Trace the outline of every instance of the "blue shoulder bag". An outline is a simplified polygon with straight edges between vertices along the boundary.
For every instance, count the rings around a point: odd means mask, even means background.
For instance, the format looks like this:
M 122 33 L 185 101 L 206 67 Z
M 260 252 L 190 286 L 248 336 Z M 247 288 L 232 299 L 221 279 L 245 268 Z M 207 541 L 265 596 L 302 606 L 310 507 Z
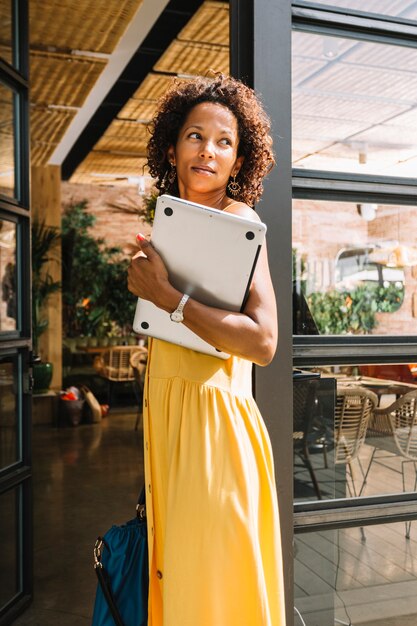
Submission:
M 111 527 L 103 537 L 98 537 L 94 547 L 94 568 L 98 578 L 98 583 L 94 608 L 92 626 L 147 626 L 149 577 L 145 495 L 143 488 L 137 507 L 137 517 L 122 525 Z

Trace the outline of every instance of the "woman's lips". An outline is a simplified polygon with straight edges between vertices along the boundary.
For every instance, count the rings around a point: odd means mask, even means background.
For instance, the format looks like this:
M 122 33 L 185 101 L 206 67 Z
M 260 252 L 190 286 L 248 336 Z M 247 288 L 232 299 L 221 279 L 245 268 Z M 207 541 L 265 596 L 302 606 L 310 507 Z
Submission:
M 214 170 L 208 167 L 202 166 L 195 166 L 191 168 L 193 169 L 192 170 L 198 173 L 200 173 L 204 175 L 210 175 L 214 174 Z

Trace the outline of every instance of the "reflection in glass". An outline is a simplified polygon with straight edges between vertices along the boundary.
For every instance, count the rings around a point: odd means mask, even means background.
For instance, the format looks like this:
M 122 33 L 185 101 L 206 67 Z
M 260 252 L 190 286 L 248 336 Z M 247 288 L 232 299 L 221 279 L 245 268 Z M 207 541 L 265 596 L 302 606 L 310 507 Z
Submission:
M 335 626 L 340 624 L 360 626 L 397 626 L 417 623 L 417 540 L 406 540 L 403 523 L 396 523 L 363 527 L 365 542 L 360 528 L 315 532 L 296 535 L 294 549 L 294 564 L 295 576 L 294 603 L 307 626 Z M 295 612 L 294 622 L 295 626 L 301 625 L 301 620 Z
M 417 49 L 299 32 L 293 32 L 293 163 L 295 168 L 405 177 L 415 177 L 417 169 L 417 111 L 415 104 L 417 97 Z
M 352 203 L 296 200 L 293 205 L 293 331 L 295 335 L 351 335 L 417 335 L 417 207 L 372 205 L 372 220 L 368 211 L 364 218 L 364 205 Z
M 337 366 L 296 370 L 294 376 L 294 426 L 293 430 L 294 450 L 294 496 L 296 501 L 382 495 L 416 491 L 417 485 L 417 364 Z
M 17 424 L 17 407 L 15 381 L 16 375 L 16 360 L 10 357 L 0 357 L 0 470 L 14 463 L 20 459 L 19 443 Z
M 0 219 L 0 332 L 17 330 L 17 308 L 16 287 L 17 283 L 16 266 L 16 223 L 9 221 Z
M 8 88 L 4 84 L 0 83 L 0 193 L 9 197 L 15 197 L 15 159 L 14 136 L 14 93 Z
M 368 13 L 372 13 L 412 20 L 417 20 L 417 8 L 415 0 L 367 0 L 365 4 L 362 0 L 317 0 L 317 3 L 328 6 L 339 7 L 357 11 L 365 11 Z
M 18 499 L 18 494 L 16 490 L 11 490 L 0 495 L 0 534 L 2 550 L 0 561 L 0 609 L 8 602 L 19 592 L 18 583 L 18 564 L 17 560 L 18 554 L 18 535 L 19 529 L 17 499 Z
M 0 49 L 0 57 L 11 65 L 12 63 L 12 34 L 13 30 L 12 17 L 12 0 L 0 0 L 0 40 L 1 44 Z

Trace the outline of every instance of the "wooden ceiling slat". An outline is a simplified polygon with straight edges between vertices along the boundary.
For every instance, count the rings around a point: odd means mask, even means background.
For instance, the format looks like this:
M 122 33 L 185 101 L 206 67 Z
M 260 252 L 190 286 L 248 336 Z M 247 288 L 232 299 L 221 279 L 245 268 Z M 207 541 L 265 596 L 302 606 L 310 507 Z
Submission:
M 31 98 L 32 103 L 60 105 L 78 107 L 82 105 L 108 61 L 101 59 L 94 59 L 82 56 L 57 53 L 51 53 L 32 51 L 30 55 L 31 77 L 32 81 Z
M 139 100 L 131 97 L 119 113 L 118 116 L 119 119 L 130 120 L 143 120 L 150 121 L 155 113 L 156 107 L 156 101 L 154 100 L 150 101 L 146 100 Z
M 31 145 L 31 165 L 39 166 L 46 165 L 48 161 L 55 149 L 57 145 L 56 143 L 51 143 L 33 142 Z
M 85 50 L 104 53 L 111 53 L 115 47 L 141 4 L 143 0 L 106 0 L 105 5 L 95 0 L 85 0 L 75 3 L 70 0 L 44 0 L 31 2 L 30 11 L 30 31 L 31 45 L 35 47 L 55 46 L 60 49 L 75 50 Z
M 123 152 L 136 155 L 142 157 L 146 157 L 147 143 L 146 141 L 139 141 L 136 139 L 126 139 L 115 137 L 109 137 L 103 136 L 95 146 L 94 150 L 105 151 L 112 151 Z
M 154 70 L 178 74 L 197 75 L 205 75 L 211 70 L 218 72 L 228 73 L 229 69 L 229 50 L 223 46 L 177 41 L 172 43 L 154 67 Z
M 133 95 L 133 98 L 139 100 L 151 100 L 156 101 L 168 90 L 172 83 L 172 77 L 170 76 L 160 75 L 152 72 L 148 74 L 145 79 Z
M 131 157 L 123 155 L 118 155 L 101 152 L 93 151 L 86 157 L 77 170 L 80 173 L 93 173 L 114 174 L 119 173 L 136 175 L 138 176 L 142 175 L 142 169 L 146 162 L 146 158 L 136 157 Z
M 224 2 L 208 1 L 203 4 L 178 35 L 178 39 L 184 41 L 194 41 L 202 43 L 216 44 L 225 46 L 229 46 L 229 4 Z
M 103 136 L 104 137 L 111 137 L 133 139 L 141 141 L 145 141 L 149 138 L 149 134 L 147 130 L 146 125 L 134 122 L 115 119 L 110 125 Z
M 149 136 L 146 125 L 128 121 L 114 120 L 101 138 L 94 147 L 94 151 L 119 151 L 137 155 L 142 157 L 146 157 L 146 148 Z
M 31 107 L 30 116 L 31 142 L 40 141 L 44 143 L 52 143 L 57 144 L 65 132 L 72 120 L 75 114 L 74 110 L 54 109 L 46 107 Z

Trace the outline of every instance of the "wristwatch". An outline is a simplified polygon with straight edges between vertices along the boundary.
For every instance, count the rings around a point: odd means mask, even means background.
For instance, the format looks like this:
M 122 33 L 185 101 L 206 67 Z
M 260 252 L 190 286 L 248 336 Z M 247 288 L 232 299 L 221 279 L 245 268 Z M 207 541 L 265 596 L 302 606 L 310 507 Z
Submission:
M 177 307 L 170 315 L 171 322 L 172 321 L 178 323 L 182 322 L 184 318 L 183 311 L 185 305 L 189 298 L 188 294 L 184 294 L 181 299 Z

